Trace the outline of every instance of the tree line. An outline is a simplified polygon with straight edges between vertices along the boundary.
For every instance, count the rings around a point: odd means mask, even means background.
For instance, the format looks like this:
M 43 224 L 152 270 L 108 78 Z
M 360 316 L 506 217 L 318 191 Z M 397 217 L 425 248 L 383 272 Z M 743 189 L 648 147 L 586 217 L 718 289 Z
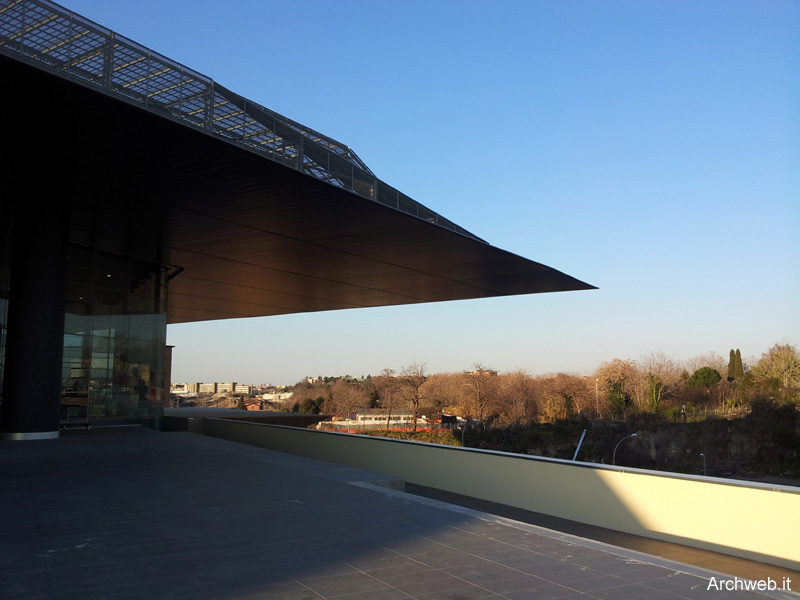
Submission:
M 743 363 L 739 349 L 732 349 L 727 360 L 714 353 L 679 362 L 660 352 L 651 353 L 637 360 L 615 359 L 602 363 L 591 376 L 563 373 L 531 375 L 522 369 L 500 374 L 481 363 L 461 372 L 429 373 L 425 362 L 414 362 L 397 370 L 385 369 L 380 375 L 357 379 L 348 376 L 300 381 L 294 386 L 295 412 L 341 415 L 371 409 L 383 412 L 411 411 L 417 416 L 450 413 L 487 426 L 516 427 L 575 418 L 622 420 L 635 413 L 652 413 L 677 420 L 695 419 L 708 413 L 743 410 L 757 401 L 796 406 L 800 403 L 800 354 L 795 346 L 783 341 L 774 345 L 751 365 Z

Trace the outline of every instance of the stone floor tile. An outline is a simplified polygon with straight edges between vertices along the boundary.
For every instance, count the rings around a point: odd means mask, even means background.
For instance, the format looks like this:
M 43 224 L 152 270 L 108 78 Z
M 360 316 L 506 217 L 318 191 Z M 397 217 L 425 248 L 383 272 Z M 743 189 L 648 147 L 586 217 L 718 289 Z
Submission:
M 318 600 L 322 599 L 377 600 L 503 600 L 580 598 L 678 600 L 732 598 L 706 589 L 709 580 L 677 564 L 632 559 L 629 552 L 620 552 L 506 519 L 500 522 L 489 514 L 467 514 L 441 503 L 422 503 L 418 497 L 350 482 L 378 480 L 382 475 L 186 433 L 161 433 L 140 428 L 68 433 L 58 440 L 0 443 L 0 533 L 0 598 L 12 600 L 252 600 Z M 741 592 L 735 599 L 765 597 Z

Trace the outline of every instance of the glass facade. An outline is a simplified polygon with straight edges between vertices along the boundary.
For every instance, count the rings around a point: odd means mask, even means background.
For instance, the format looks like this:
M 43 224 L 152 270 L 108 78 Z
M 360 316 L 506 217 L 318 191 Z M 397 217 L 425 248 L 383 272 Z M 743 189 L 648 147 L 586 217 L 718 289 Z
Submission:
M 163 267 L 72 246 L 68 256 L 64 346 L 62 376 L 62 425 L 109 424 L 154 421 L 162 413 L 164 402 L 166 347 L 166 272 Z
M 163 412 L 166 384 L 166 373 L 167 273 L 162 266 L 70 245 L 68 256 L 62 370 L 61 427 L 139 423 L 155 425 Z M 5 377 L 6 341 L 11 255 L 11 227 L 8 219 L 0 219 L 0 391 Z
M 10 269 L 10 229 L 11 231 L 10 218 L 5 214 L 0 214 L 0 403 L 2 403 L 3 387 L 5 368 L 8 314 L 8 300 Z

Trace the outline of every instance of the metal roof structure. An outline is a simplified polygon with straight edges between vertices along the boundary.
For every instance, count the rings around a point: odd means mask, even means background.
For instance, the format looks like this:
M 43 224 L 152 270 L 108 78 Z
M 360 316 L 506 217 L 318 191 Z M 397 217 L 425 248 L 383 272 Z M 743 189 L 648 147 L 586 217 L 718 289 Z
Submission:
M 350 148 L 331 138 L 230 91 L 210 78 L 51 2 L 44 0 L 3 0 L 0 4 L 0 47 L 5 53 L 112 95 L 116 98 L 199 129 L 280 163 L 352 192 L 465 235 L 478 238 L 379 180 L 366 165 Z
M 37 184 L 44 178 L 61 190 L 58 201 L 70 203 L 70 242 L 172 266 L 174 277 L 169 285 L 169 323 L 569 290 L 589 289 L 593 287 L 551 268 L 495 248 L 376 178 L 349 147 L 242 97 L 198 73 L 47 0 L 0 0 L 0 61 L 5 90 L 0 101 L 6 121 L 3 144 L 12 151 L 5 175 L 37 202 Z

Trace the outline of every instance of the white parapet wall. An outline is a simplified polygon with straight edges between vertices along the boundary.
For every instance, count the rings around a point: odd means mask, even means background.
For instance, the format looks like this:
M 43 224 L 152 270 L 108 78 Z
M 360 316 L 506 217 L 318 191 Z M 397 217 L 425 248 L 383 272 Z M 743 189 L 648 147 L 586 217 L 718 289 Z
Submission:
M 418 484 L 614 530 L 742 557 L 800 571 L 800 488 L 608 466 L 367 436 L 213 419 L 193 419 L 189 429 L 197 433 L 384 473 Z

